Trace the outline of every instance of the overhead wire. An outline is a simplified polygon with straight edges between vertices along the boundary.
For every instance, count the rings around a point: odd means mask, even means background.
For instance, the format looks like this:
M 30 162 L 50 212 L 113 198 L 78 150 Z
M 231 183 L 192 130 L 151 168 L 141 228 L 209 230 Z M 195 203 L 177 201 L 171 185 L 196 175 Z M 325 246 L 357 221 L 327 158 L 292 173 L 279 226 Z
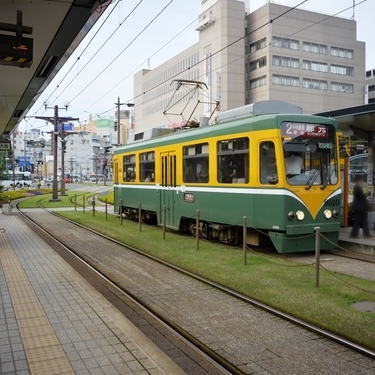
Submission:
M 271 23 L 300 6 L 309 0 L 303 0 L 303 1 L 291 8 L 282 13 L 272 20 L 269 21 L 241 37 L 237 39 L 231 43 L 223 47 L 210 55 L 213 56 L 219 53 L 233 45 L 239 41 L 243 39 L 262 28 Z M 181 72 L 176 74 L 168 80 L 166 80 L 158 84 L 136 96 L 126 101 L 129 102 L 166 83 L 171 80 L 179 76 L 185 72 L 207 60 L 207 58 L 205 58 L 190 66 Z M 86 86 L 75 98 L 87 88 L 89 86 Z M 110 110 L 103 112 L 104 114 Z M 110 63 L 112 64 L 114 60 Z M 112 88 L 110 91 L 114 90 Z M 125 79 L 129 76 L 126 77 Z
M 183 29 L 167 42 L 155 52 L 150 56 L 136 68 L 120 81 L 114 86 L 110 89 L 97 100 L 87 108 L 84 112 L 86 111 L 93 106 L 100 100 L 107 95 L 122 83 L 133 74 L 137 71 L 148 61 L 162 50 L 168 45 L 185 31 L 194 23 L 200 18 L 198 17 L 191 22 Z
M 352 9 L 352 5 L 338 12 L 312 24 L 291 34 L 287 35 L 282 38 L 289 38 L 301 32 L 319 24 L 333 17 L 335 17 L 340 14 L 343 13 L 348 10 Z M 213 72 L 222 68 L 238 61 L 244 58 L 244 56 L 242 56 L 234 60 L 230 61 L 225 64 L 223 64 L 218 67 L 214 69 L 212 69 Z M 362 0 L 362 1 L 356 4 L 356 5 L 360 5 L 368 0 Z M 269 47 L 275 43 L 271 42 L 267 45 Z M 204 74 L 202 74 L 202 75 L 198 77 L 204 77 Z M 182 72 L 183 74 L 186 70 Z M 250 35 L 251 33 L 247 34 Z M 154 89 L 153 87 L 151 90 Z
M 138 39 L 163 12 L 171 5 L 174 0 L 170 0 L 168 4 L 164 6 L 160 12 L 138 33 L 136 37 L 134 37 L 132 41 L 114 58 L 102 71 L 83 88 L 71 101 L 73 101 L 80 95 L 94 82 L 119 58 L 134 42 Z
M 94 55 L 89 59 L 80 71 L 73 78 L 64 89 L 63 89 L 55 100 L 57 100 L 62 94 L 62 93 L 66 91 L 72 83 L 78 76 L 78 75 L 84 71 L 84 70 L 95 57 L 119 29 L 120 27 L 124 25 L 127 20 L 135 11 L 140 5 L 144 0 L 140 0 L 137 4 L 125 18 L 112 33 L 99 48 L 99 49 L 96 50 Z M 78 57 L 77 62 L 78 60 L 81 57 Z
M 110 12 L 93 36 L 91 38 L 88 43 L 80 54 L 76 59 L 70 68 L 52 92 L 44 102 L 47 102 L 55 92 L 60 86 L 81 58 L 96 37 L 111 15 L 118 5 L 120 4 L 121 0 L 118 0 L 117 2 L 111 10 Z M 35 111 L 34 115 L 45 105 L 43 104 Z M 60 94 L 55 100 L 61 95 L 61 92 Z M 108 5 L 108 6 L 112 4 L 112 2 Z
M 269 21 L 234 41 L 215 52 L 211 54 L 211 57 L 221 52 L 226 49 L 255 32 L 273 22 L 293 10 L 299 7 L 308 0 L 304 0 L 295 6 L 282 13 L 275 18 Z M 190 66 L 169 79 L 158 84 L 136 96 L 127 100 L 126 102 L 129 102 L 149 92 L 188 71 L 193 67 L 202 63 L 208 59 L 205 58 Z M 352 8 L 353 7 L 348 7 L 344 9 L 317 22 L 295 32 L 286 37 L 292 36 L 302 31 L 312 27 L 328 19 L 336 16 Z M 93 104 L 86 109 L 90 108 L 111 91 L 119 85 L 133 73 L 137 68 L 130 73 L 118 83 L 103 95 Z M 152 57 L 154 56 L 174 39 L 178 36 L 190 26 L 195 20 L 185 28 L 151 56 Z M 222 65 L 214 70 L 217 70 L 223 67 L 233 63 L 243 58 L 241 57 Z M 129 45 L 105 68 L 107 69 L 129 46 Z M 91 84 L 94 82 L 92 81 L 78 94 L 73 98 L 75 99 Z M 100 113 L 103 114 L 109 112 L 117 107 L 112 108 L 107 110 Z M 368 0 L 363 0 L 355 5 L 360 5 Z M 165 6 L 168 7 L 173 0 Z M 100 117 L 98 115 L 93 117 Z M 268 44 L 272 46 L 272 43 Z M 145 63 L 143 63 L 139 66 L 141 66 Z M 161 12 L 165 10 L 163 9 Z
M 271 23 L 275 22 L 278 19 L 291 11 L 299 7 L 308 0 L 304 0 L 295 6 L 277 16 L 277 17 L 265 23 L 257 28 L 253 30 L 229 44 L 223 47 L 217 51 L 211 54 L 211 57 L 219 53 L 233 45 L 239 41 L 247 37 L 252 34 Z M 129 99 L 125 102 L 131 102 L 149 92 L 188 71 L 195 66 L 200 64 L 206 61 L 208 57 L 206 57 L 182 71 L 178 73 L 169 79 L 153 86 L 153 87 L 132 98 Z M 285 38 L 298 34 L 300 32 L 305 30 L 325 21 L 342 13 L 352 8 L 352 6 L 350 6 L 338 12 L 312 24 L 289 35 Z M 233 63 L 245 57 L 241 56 L 240 58 L 233 60 L 214 69 L 213 71 L 221 69 L 223 67 Z M 363 0 L 355 5 L 361 5 L 368 0 Z M 272 41 L 269 45 L 272 45 Z
M 250 32 L 221 48 L 215 52 L 211 53 L 210 56 L 211 57 L 216 55 L 232 46 L 241 40 L 245 38 L 266 26 L 270 24 L 292 11 L 296 9 L 303 4 L 309 0 L 304 0 L 293 7 L 290 8 L 284 12 L 260 26 Z M 208 57 L 206 57 L 201 60 L 193 64 L 187 68 L 176 74 L 169 79 L 162 82 L 153 86 L 153 87 L 130 99 L 127 101 L 131 101 L 137 98 L 142 96 L 152 90 L 162 85 L 186 72 L 192 68 L 206 61 Z

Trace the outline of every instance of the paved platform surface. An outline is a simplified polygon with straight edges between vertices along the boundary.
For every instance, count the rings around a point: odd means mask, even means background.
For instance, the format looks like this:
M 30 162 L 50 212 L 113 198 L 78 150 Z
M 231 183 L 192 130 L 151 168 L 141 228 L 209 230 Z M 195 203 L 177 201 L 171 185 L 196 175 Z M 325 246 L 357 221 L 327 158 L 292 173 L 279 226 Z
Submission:
M 192 334 L 202 342 L 237 366 L 246 374 L 269 375 L 312 374 L 373 374 L 375 370 L 375 361 L 340 346 L 303 329 L 218 291 L 202 283 L 116 245 L 83 229 L 75 232 L 69 223 L 41 210 L 27 212 L 37 222 L 65 242 L 68 246 L 92 261 L 95 266 L 133 294 L 138 296 L 160 313 L 166 315 L 181 327 Z
M 0 375 L 35 375 L 74 374 L 78 375 L 171 374 L 185 373 L 123 316 L 87 282 L 83 279 L 42 240 L 16 215 L 9 216 L 0 214 L 0 227 L 5 228 L 6 232 L 0 234 Z

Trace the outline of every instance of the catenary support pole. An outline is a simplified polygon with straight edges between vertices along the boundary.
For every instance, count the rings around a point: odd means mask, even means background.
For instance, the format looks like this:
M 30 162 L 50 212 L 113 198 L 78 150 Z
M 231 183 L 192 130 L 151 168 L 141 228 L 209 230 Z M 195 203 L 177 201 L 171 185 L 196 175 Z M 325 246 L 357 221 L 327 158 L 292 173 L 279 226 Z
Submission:
M 163 239 L 165 239 L 166 231 L 166 205 L 164 205 L 163 208 Z
M 320 237 L 321 231 L 320 227 L 314 227 L 316 236 L 315 241 L 315 287 L 319 287 L 319 277 L 320 257 Z
M 83 213 L 85 213 L 85 195 L 83 195 Z
M 247 253 L 246 249 L 247 243 L 246 245 L 247 233 L 247 219 L 245 215 L 243 218 L 243 261 L 244 265 L 247 265 Z
M 199 228 L 200 214 L 198 209 L 196 212 L 196 250 L 199 250 Z
M 75 194 L 74 203 L 75 201 L 75 211 L 77 211 L 77 194 Z
M 139 202 L 139 210 L 138 214 L 139 218 L 139 230 L 141 233 L 142 229 L 142 215 L 141 202 Z
M 94 195 L 92 202 L 92 206 L 93 216 L 95 216 L 95 197 Z
M 122 225 L 123 218 L 122 213 L 122 198 L 119 202 L 119 207 L 120 221 L 120 225 Z
M 105 216 L 107 222 L 108 219 L 108 200 L 109 199 L 105 198 Z

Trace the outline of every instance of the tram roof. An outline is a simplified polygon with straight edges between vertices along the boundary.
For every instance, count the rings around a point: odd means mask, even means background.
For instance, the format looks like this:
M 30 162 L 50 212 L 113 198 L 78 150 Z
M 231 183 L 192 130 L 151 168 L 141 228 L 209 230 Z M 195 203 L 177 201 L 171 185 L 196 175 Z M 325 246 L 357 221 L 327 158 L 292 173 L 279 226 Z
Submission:
M 363 138 L 368 138 L 371 132 L 375 132 L 375 103 L 371 103 L 369 104 L 335 110 L 319 113 L 317 115 L 325 117 L 333 118 L 337 120 L 339 125 L 339 130 L 345 135 L 355 134 Z
M 54 0 L 50 1 L 0 0 L 0 36 L 16 38 L 16 31 L 11 29 L 17 27 L 18 10 L 22 12 L 22 38 L 33 38 L 33 48 L 32 63 L 30 67 L 13 66 L 8 64 L 18 65 L 16 60 L 9 61 L 12 57 L 0 53 L 0 75 L 1 79 L 0 90 L 0 138 L 7 137 L 18 124 L 65 63 L 72 53 L 107 7 L 111 0 L 68 0 L 60 1 Z
M 241 133 L 245 131 L 258 131 L 272 129 L 278 129 L 283 121 L 306 122 L 308 118 L 310 121 L 323 123 L 322 119 L 319 120 L 317 116 L 300 114 L 274 114 L 272 115 L 264 115 L 244 117 L 233 120 L 228 120 L 211 125 L 195 128 L 153 138 L 116 147 L 113 153 L 118 154 L 127 151 L 134 151 L 169 144 L 174 144 L 201 140 L 203 141 L 209 137 L 222 136 L 229 136 L 232 134 Z M 337 122 L 332 119 L 327 118 L 324 122 L 337 127 Z

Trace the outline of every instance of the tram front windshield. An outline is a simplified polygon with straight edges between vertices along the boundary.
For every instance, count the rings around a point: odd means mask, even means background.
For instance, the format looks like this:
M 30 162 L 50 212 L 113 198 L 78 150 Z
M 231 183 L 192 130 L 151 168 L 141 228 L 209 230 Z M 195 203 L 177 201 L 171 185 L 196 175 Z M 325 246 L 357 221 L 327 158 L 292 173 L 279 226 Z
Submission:
M 335 128 L 331 125 L 313 124 L 309 123 L 283 122 L 281 128 L 283 142 L 285 171 L 287 182 L 291 185 L 305 185 L 306 189 L 310 189 L 313 185 L 321 185 L 323 189 L 328 185 L 335 185 L 337 182 L 337 153 L 335 139 Z

